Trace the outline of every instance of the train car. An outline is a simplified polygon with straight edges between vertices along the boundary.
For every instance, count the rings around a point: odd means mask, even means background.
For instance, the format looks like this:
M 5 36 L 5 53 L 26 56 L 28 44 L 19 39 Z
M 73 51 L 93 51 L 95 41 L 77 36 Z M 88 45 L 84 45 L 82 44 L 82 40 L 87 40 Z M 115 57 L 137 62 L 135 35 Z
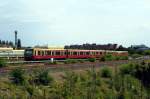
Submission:
M 81 50 L 65 49 L 49 49 L 33 48 L 28 48 L 30 49 L 25 49 L 25 51 L 24 56 L 25 60 L 45 60 L 53 58 L 56 59 L 63 59 L 70 58 L 75 59 L 90 58 L 99 58 L 107 54 L 111 54 L 117 56 L 127 56 L 128 54 L 128 52 L 126 51 L 114 51 L 98 50 Z
M 114 56 L 128 56 L 128 51 L 108 51 L 107 49 L 106 54 L 110 54 Z
M 1 58 L 6 57 L 8 57 L 10 53 L 14 52 L 13 51 L 13 48 L 0 48 L 0 56 Z
M 18 58 L 16 59 L 20 58 L 24 58 L 24 50 L 13 50 L 13 48 L 0 48 L 0 58 L 9 59 L 15 59 Z

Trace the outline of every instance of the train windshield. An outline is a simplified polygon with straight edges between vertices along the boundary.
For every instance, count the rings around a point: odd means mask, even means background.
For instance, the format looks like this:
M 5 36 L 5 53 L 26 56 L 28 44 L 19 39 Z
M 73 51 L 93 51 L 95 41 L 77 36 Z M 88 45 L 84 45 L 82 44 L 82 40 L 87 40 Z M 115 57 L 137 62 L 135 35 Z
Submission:
M 26 49 L 25 51 L 25 55 L 33 55 L 33 49 Z

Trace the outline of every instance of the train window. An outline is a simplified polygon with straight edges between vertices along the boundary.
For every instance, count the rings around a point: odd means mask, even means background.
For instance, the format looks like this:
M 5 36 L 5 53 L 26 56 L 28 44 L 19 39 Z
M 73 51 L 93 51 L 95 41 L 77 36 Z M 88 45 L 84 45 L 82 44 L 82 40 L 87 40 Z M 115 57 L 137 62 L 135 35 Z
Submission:
M 83 55 L 83 52 L 80 52 L 80 55 Z
M 47 51 L 47 55 L 51 55 L 51 51 Z
M 57 50 L 56 55 L 60 55 L 60 51 L 59 53 Z
M 67 52 L 64 52 L 65 55 L 67 55 Z
M 54 55 L 54 54 L 53 50 L 51 54 Z
M 38 51 L 38 55 L 40 55 L 40 51 Z
M 68 55 L 70 55 L 70 52 L 67 52 Z
M 86 55 L 89 55 L 91 53 L 87 52 L 86 51 Z
M 62 50 L 61 55 L 64 55 L 66 53 L 63 51 Z
M 99 53 L 102 54 L 102 52 Z
M 44 51 L 42 51 L 42 56 L 44 56 Z
M 73 52 L 73 55 L 77 55 L 77 52 Z
M 36 51 L 34 51 L 34 55 L 36 56 Z

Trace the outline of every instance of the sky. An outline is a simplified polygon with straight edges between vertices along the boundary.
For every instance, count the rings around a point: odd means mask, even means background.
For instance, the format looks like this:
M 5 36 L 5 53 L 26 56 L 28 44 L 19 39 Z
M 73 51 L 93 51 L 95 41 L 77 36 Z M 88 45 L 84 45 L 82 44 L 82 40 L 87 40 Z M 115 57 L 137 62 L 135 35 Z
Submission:
M 125 46 L 144 44 L 150 46 L 150 38 L 149 40 L 150 34 L 150 0 L 0 0 L 0 39 L 5 40 L 10 40 L 14 41 L 14 31 L 17 30 L 18 32 L 18 36 L 22 41 L 22 45 L 26 46 L 41 45 L 46 45 L 44 44 L 53 45 L 68 45 L 73 44 L 94 43 L 101 44 L 114 43 L 121 44 Z

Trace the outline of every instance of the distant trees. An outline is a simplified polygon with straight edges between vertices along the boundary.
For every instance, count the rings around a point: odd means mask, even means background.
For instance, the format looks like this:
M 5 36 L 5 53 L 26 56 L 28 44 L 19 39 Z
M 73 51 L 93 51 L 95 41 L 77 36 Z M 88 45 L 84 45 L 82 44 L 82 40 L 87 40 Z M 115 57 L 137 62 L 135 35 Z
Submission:
M 117 44 L 107 44 L 103 45 L 92 43 L 94 44 L 90 44 L 76 45 L 67 45 L 66 44 L 65 49 L 82 49 L 95 50 L 116 50 L 117 48 Z
M 13 42 L 12 41 L 4 40 L 0 40 L 0 47 L 10 47 L 14 48 L 15 47 Z M 21 49 L 22 48 L 21 39 L 18 39 L 17 44 L 16 48 L 17 46 L 17 49 Z
M 0 47 L 14 47 L 14 45 L 12 41 L 6 41 L 8 40 L 4 41 L 6 40 L 0 40 Z

